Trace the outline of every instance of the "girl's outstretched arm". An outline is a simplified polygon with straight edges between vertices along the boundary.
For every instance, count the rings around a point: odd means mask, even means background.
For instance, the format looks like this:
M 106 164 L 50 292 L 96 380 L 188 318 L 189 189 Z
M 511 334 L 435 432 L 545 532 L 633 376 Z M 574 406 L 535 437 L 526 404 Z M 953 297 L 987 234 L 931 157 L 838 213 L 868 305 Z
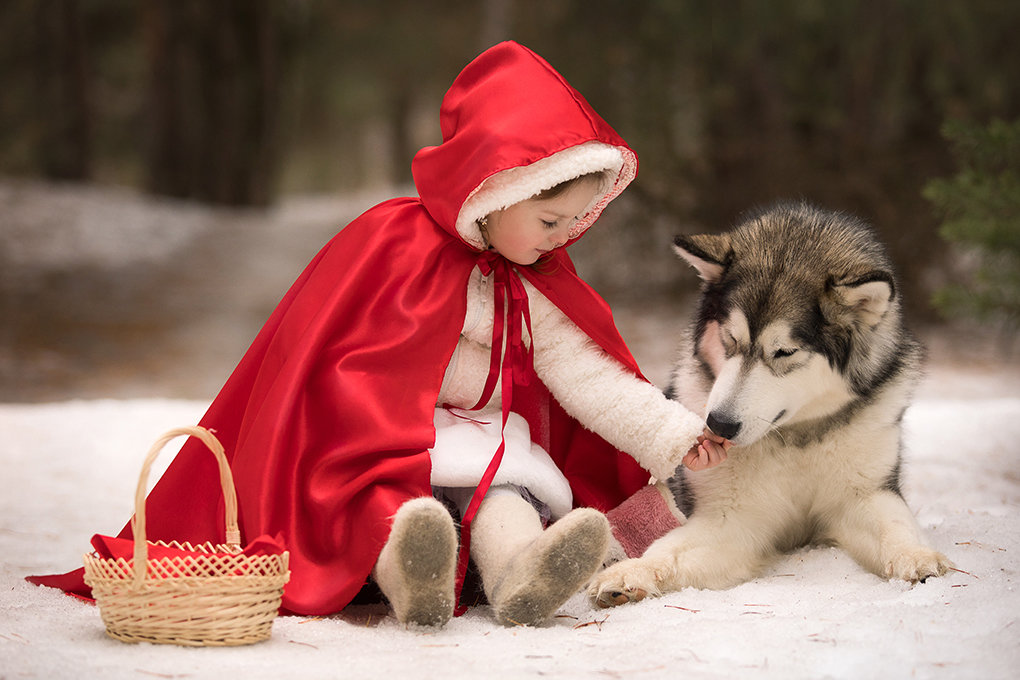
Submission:
M 704 441 L 705 421 L 678 402 L 666 398 L 660 389 L 635 375 L 599 347 L 557 308 L 527 283 L 531 305 L 532 325 L 534 332 L 534 364 L 536 372 L 565 410 L 585 427 L 631 456 L 657 479 L 664 480 L 672 476 L 687 455 Z M 714 446 L 706 452 L 706 461 L 722 459 Z

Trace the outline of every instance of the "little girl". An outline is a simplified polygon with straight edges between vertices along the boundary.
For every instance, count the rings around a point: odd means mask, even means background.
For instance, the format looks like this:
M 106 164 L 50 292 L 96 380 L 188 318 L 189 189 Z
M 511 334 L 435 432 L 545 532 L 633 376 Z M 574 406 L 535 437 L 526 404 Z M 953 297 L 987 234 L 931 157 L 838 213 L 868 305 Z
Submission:
M 612 539 L 605 512 L 643 488 L 651 475 L 664 480 L 683 462 L 695 469 L 719 463 L 729 443 L 703 432 L 703 422 L 642 378 L 602 299 L 579 279 L 563 247 L 577 239 L 636 175 L 637 157 L 574 89 L 538 55 L 513 42 L 489 48 L 462 71 L 443 100 L 440 119 L 443 143 L 419 151 L 412 165 L 418 197 L 384 201 L 344 228 L 314 259 L 285 296 L 200 422 L 219 436 L 232 463 L 243 536 L 277 535 L 290 551 L 291 579 L 284 592 L 284 610 L 305 615 L 336 613 L 373 577 L 401 622 L 441 625 L 453 614 L 468 557 L 473 559 L 496 618 L 506 624 L 538 624 L 553 614 L 602 564 Z M 150 540 L 223 541 L 222 508 L 216 465 L 200 443 L 189 439 L 149 496 L 147 526 Z M 87 594 L 79 572 L 33 580 Z M 461 517 L 459 535 L 448 505 Z

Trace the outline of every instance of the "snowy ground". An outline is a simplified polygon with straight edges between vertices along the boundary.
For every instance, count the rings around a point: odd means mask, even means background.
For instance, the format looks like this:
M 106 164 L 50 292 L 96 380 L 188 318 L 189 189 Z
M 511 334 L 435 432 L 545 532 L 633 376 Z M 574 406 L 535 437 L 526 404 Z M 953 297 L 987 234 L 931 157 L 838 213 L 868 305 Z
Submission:
M 89 364 L 81 373 L 94 381 L 85 389 L 73 380 L 74 356 L 56 343 L 26 365 L 21 339 L 34 338 L 0 329 L 0 340 L 13 335 L 6 358 L 0 346 L 0 377 L 10 381 L 0 412 L 0 461 L 5 487 L 0 499 L 0 678 L 438 678 L 726 678 L 1014 678 L 1020 665 L 1020 513 L 1020 361 L 1002 358 L 988 338 L 962 343 L 942 335 L 929 337 L 934 363 L 907 420 L 906 497 L 933 544 L 961 570 L 917 586 L 884 581 L 864 571 L 838 549 L 809 548 L 785 557 L 759 578 L 726 592 L 686 591 L 611 610 L 593 610 L 580 595 L 570 600 L 555 620 L 540 628 L 501 628 L 483 606 L 438 631 L 405 629 L 378 607 L 362 607 L 331 618 L 278 618 L 270 641 L 244 648 L 200 649 L 124 644 L 106 637 L 97 609 L 52 590 L 27 585 L 23 576 L 76 568 L 92 534 L 116 532 L 128 517 L 142 457 L 153 440 L 168 428 L 197 421 L 208 400 L 151 398 L 183 392 L 166 364 L 193 378 L 192 361 L 211 374 L 197 387 L 201 395 L 221 379 L 242 350 L 247 332 L 212 322 L 223 313 L 204 298 L 194 325 L 180 327 L 173 345 L 152 345 L 148 356 L 136 356 L 112 334 L 97 336 L 97 345 L 113 347 L 127 369 L 124 376 Z M 27 262 L 76 253 L 76 263 L 106 247 L 93 230 L 107 213 L 82 210 L 82 201 L 49 208 L 47 239 L 59 223 L 77 225 L 65 249 L 34 247 L 37 231 L 9 229 L 0 249 L 25 266 L 15 283 L 8 268 L 4 285 L 36 285 L 45 267 L 67 270 L 67 263 Z M 670 311 L 618 307 L 620 328 L 651 380 L 665 380 L 672 338 L 682 322 Z M 146 254 L 145 276 L 134 270 L 132 281 L 147 281 L 164 260 L 198 252 L 185 242 L 208 230 L 205 215 L 169 210 L 161 216 L 141 207 L 130 220 L 144 232 L 126 254 L 110 246 L 118 261 L 96 265 L 120 267 L 153 243 L 145 234 L 167 233 L 161 220 L 197 220 L 162 251 Z M 227 346 L 216 360 L 200 359 L 180 352 L 213 337 Z M 59 373 L 57 387 L 17 400 L 18 391 Z M 26 193 L 0 188 L 0 203 L 8 217 Z M 7 308 L 31 325 L 30 309 L 14 300 Z M 225 301 L 233 308 L 243 284 L 234 281 Z M 173 313 L 174 299 L 146 303 Z M 228 236 L 264 224 L 227 226 Z M 120 309 L 132 299 L 125 293 L 110 306 Z M 278 297 L 278 282 L 260 282 Z M 196 276 L 196 287 L 219 284 Z M 138 203 L 129 197 L 115 214 Z
M 0 511 L 0 678 L 212 678 L 216 677 L 387 678 L 737 678 L 1014 678 L 1020 663 L 1020 576 L 1015 555 L 1020 553 L 1020 455 L 1020 397 L 921 400 L 907 414 L 910 456 L 905 493 L 933 543 L 963 570 L 918 586 L 887 582 L 865 572 L 838 549 L 804 549 L 785 558 L 756 580 L 725 592 L 686 591 L 611 610 L 593 610 L 581 596 L 575 596 L 547 626 L 503 629 L 480 607 L 438 631 L 407 630 L 379 608 L 363 608 L 335 618 L 278 618 L 270 641 L 246 648 L 202 649 L 123 644 L 105 636 L 97 609 L 53 590 L 27 585 L 22 576 L 76 567 L 92 533 L 117 531 L 129 513 L 141 458 L 154 437 L 169 427 L 196 421 L 205 402 L 150 400 L 76 402 L 0 406 L 0 461 L 6 481 Z

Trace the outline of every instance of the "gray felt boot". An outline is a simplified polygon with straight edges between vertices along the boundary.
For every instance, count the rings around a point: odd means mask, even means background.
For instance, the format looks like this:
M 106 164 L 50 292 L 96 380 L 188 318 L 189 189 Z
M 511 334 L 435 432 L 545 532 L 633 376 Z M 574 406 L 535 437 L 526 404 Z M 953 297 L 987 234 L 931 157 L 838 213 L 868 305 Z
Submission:
M 486 508 L 484 502 L 472 526 L 472 553 L 480 571 L 487 596 L 497 618 L 503 625 L 536 625 L 546 621 L 601 568 L 609 546 L 610 530 L 606 516 L 593 509 L 575 509 L 542 532 L 536 511 L 521 498 L 498 497 Z
M 455 602 L 454 585 L 457 560 L 457 536 L 452 517 L 443 505 L 431 497 L 422 497 L 405 502 L 396 513 L 389 537 L 375 565 L 373 576 L 389 602 L 398 620 L 403 623 L 433 626 L 442 626 L 451 618 Z

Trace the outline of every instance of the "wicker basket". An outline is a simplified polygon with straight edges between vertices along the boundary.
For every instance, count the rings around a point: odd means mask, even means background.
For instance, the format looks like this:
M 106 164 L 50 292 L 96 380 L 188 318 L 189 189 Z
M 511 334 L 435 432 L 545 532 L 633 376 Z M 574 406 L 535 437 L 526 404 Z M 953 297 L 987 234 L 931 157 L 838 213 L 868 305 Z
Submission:
M 195 426 L 168 431 L 154 444 L 143 465 L 135 498 L 135 514 L 131 522 L 134 539 L 132 560 L 103 558 L 96 552 L 84 555 L 85 582 L 90 586 L 109 635 L 124 642 L 143 642 L 197 646 L 225 646 L 251 644 L 269 638 L 273 621 L 279 611 L 284 585 L 289 577 L 288 554 L 242 555 L 237 519 L 237 501 L 231 473 L 220 442 L 207 430 Z M 145 535 L 145 491 L 151 465 L 166 442 L 180 435 L 192 435 L 202 440 L 217 458 L 225 504 L 226 545 L 147 542 Z M 158 546 L 178 553 L 174 556 L 149 560 L 149 549 Z

